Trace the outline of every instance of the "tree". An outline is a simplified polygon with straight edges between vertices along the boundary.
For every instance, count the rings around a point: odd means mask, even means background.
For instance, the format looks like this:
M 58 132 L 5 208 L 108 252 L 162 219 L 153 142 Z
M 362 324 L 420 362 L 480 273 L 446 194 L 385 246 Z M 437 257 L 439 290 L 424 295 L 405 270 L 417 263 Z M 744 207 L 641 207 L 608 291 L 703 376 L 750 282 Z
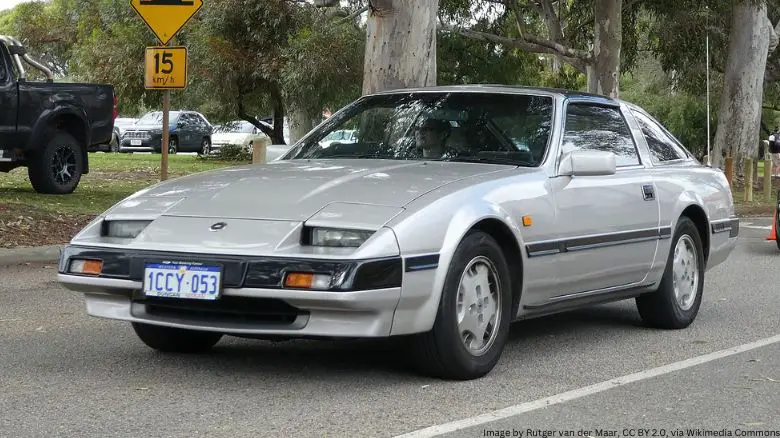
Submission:
M 363 95 L 387 89 L 432 86 L 437 84 L 436 19 L 440 0 L 369 0 L 366 48 L 364 64 Z
M 707 85 L 706 76 L 709 68 L 712 95 L 721 97 L 713 101 L 713 109 L 717 111 L 717 121 L 711 160 L 716 167 L 721 165 L 723 152 L 730 151 L 737 159 L 737 172 L 741 171 L 742 157 L 747 153 L 752 154 L 757 148 L 761 130 L 768 134 L 769 129 L 762 119 L 762 109 L 772 109 L 777 105 L 762 105 L 763 100 L 779 95 L 778 82 L 780 78 L 780 53 L 776 50 L 778 29 L 771 26 L 770 10 L 776 11 L 780 5 L 777 0 L 712 0 L 704 4 L 697 0 L 661 0 L 645 4 L 658 18 L 650 30 L 653 43 L 652 51 L 662 63 L 664 70 L 671 73 L 675 79 L 671 85 L 675 89 L 697 95 L 704 95 Z M 710 64 L 706 65 L 705 40 L 708 36 L 710 44 Z M 777 14 L 772 19 L 778 21 Z
M 284 50 L 295 31 L 295 16 L 297 5 L 287 0 L 267 0 L 260 2 L 249 0 L 221 0 L 223 1 L 205 3 L 196 23 L 191 23 L 185 36 L 192 39 L 192 76 L 198 78 L 193 91 L 221 96 L 211 102 L 211 110 L 217 119 L 236 117 L 248 121 L 269 136 L 274 144 L 284 144 L 284 120 L 286 115 L 281 80 Z M 273 128 L 270 128 L 259 120 L 260 115 L 267 112 L 273 112 Z
M 284 144 L 284 120 L 289 119 L 291 141 L 295 141 L 321 119 L 324 107 L 340 105 L 360 95 L 359 82 L 362 75 L 362 54 L 365 37 L 355 23 L 334 21 L 337 17 L 327 13 L 313 5 L 292 0 L 270 0 L 259 2 L 252 0 L 224 0 L 206 5 L 198 24 L 192 28 L 194 63 L 193 73 L 199 78 L 198 95 L 215 95 L 220 97 L 210 101 L 210 110 L 221 119 L 236 116 L 255 125 L 270 137 L 275 144 Z M 273 130 L 260 122 L 259 115 L 273 112 Z
M 636 16 L 638 0 L 598 0 L 571 2 L 551 0 L 443 0 L 442 7 L 446 12 L 442 18 L 444 30 L 457 33 L 466 37 L 501 43 L 506 47 L 553 56 L 555 72 L 560 70 L 560 62 L 565 62 L 587 77 L 588 91 L 614 97 L 619 96 L 619 79 L 622 61 L 629 67 L 634 60 L 637 34 L 633 24 Z M 468 24 L 475 13 L 496 17 L 496 25 L 492 31 L 473 30 Z M 625 28 L 629 32 L 624 32 L 624 22 L 628 24 Z
M 731 147 L 739 165 L 745 152 L 751 154 L 758 145 L 766 65 L 770 47 L 773 51 L 777 45 L 777 36 L 768 18 L 766 3 L 762 1 L 744 0 L 734 0 L 731 29 L 725 73 L 713 153 L 712 162 L 715 167 L 721 166 L 722 151 Z
M 294 142 L 308 132 L 322 120 L 323 108 L 339 108 L 360 96 L 363 73 L 363 60 L 366 38 L 365 33 L 348 14 L 326 13 L 307 7 L 299 8 L 295 33 L 284 52 L 284 65 L 281 71 L 281 80 L 283 92 L 290 116 L 290 140 Z

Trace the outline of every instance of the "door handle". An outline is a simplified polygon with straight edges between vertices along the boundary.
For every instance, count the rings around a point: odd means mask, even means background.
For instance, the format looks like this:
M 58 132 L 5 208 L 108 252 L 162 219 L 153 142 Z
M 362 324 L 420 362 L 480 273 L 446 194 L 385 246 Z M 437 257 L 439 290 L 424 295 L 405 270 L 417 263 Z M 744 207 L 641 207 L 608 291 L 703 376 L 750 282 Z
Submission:
M 654 188 L 652 184 L 646 184 L 642 186 L 643 197 L 645 201 L 651 201 L 655 199 L 655 195 Z

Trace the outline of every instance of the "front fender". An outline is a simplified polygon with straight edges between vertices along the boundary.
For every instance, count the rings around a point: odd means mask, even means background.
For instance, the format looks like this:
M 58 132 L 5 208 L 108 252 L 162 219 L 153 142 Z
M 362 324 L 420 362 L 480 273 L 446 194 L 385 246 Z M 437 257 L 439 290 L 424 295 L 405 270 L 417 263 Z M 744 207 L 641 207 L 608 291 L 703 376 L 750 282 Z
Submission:
M 478 223 L 487 219 L 498 220 L 509 228 L 515 238 L 519 248 L 523 248 L 523 243 L 520 228 L 509 213 L 497 205 L 486 201 L 459 205 L 456 199 L 434 204 L 391 226 L 396 235 L 404 261 L 404 272 L 401 298 L 395 314 L 391 335 L 401 335 L 429 331 L 433 326 L 437 313 L 446 276 L 455 251 L 466 234 Z

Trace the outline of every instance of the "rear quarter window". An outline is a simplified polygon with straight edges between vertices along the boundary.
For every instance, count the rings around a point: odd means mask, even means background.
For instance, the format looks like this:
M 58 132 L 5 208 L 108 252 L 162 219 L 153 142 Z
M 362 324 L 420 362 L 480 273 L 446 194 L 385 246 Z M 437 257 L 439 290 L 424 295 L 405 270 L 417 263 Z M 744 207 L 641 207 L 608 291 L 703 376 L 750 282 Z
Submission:
M 632 110 L 633 115 L 640 127 L 646 140 L 653 162 L 658 163 L 670 162 L 685 159 L 688 155 L 668 133 L 653 119 L 640 111 Z

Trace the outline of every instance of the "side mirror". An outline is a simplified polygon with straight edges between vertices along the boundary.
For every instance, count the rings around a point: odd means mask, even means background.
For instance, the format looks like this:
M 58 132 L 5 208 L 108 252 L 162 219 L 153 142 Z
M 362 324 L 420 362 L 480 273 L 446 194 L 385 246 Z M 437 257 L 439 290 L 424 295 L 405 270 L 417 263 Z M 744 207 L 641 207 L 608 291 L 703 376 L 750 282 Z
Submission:
M 616 157 L 614 153 L 605 151 L 583 150 L 576 150 L 571 152 L 565 153 L 560 164 L 559 173 L 562 176 L 589 176 L 612 175 L 616 173 Z

